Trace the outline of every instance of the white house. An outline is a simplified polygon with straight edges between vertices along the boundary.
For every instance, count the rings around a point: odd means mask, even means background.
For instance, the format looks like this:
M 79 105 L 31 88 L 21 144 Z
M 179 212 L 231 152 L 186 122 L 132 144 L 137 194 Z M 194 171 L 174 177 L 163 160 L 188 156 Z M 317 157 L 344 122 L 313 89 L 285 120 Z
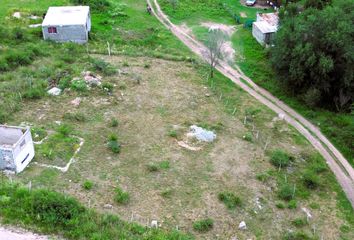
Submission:
M 31 134 L 30 128 L 12 127 L 8 126 L 0 125 L 0 170 L 9 170 L 14 171 L 18 173 L 24 170 L 24 169 L 34 157 L 34 147 Z
M 253 23 L 252 30 L 252 34 L 259 43 L 264 46 L 266 45 L 270 45 L 271 44 L 278 29 L 278 24 L 279 20 L 278 15 L 277 13 L 257 13 L 257 20 Z
M 49 8 L 42 24 L 42 28 L 43 36 L 45 40 L 52 40 L 58 42 L 67 42 L 86 43 L 88 40 L 88 35 L 91 29 L 91 23 L 90 10 L 89 6 L 65 6 L 63 7 L 49 7 Z

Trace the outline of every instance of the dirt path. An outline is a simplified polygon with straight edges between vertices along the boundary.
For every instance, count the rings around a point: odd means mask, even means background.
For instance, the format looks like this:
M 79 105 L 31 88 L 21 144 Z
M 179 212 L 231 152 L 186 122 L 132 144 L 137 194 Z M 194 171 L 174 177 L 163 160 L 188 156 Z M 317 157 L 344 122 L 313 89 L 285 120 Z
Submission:
M 45 236 L 41 236 L 21 229 L 9 228 L 5 228 L 0 226 L 0 239 L 3 240 L 48 240 L 49 238 Z
M 319 152 L 325 159 L 330 168 L 333 172 L 352 205 L 354 208 L 354 169 L 343 156 L 320 131 L 319 129 L 291 108 L 275 97 L 272 94 L 256 85 L 253 81 L 244 74 L 239 68 L 235 69 L 225 62 L 220 59 L 217 70 L 227 77 L 240 87 L 276 113 L 284 115 L 284 120 L 297 129 Z M 206 54 L 207 50 L 206 47 L 191 36 L 178 26 L 173 24 L 169 19 L 162 11 L 157 1 L 158 0 L 147 0 L 147 2 L 152 8 L 153 15 L 191 50 L 200 57 L 206 61 L 208 61 Z M 247 83 L 242 82 L 241 79 L 244 79 Z

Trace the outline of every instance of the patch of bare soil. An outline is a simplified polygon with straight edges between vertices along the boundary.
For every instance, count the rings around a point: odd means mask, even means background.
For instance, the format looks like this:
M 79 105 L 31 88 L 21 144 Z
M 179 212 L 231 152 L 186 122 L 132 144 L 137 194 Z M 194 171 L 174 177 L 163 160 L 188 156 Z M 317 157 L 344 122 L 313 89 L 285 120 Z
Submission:
M 205 27 L 209 29 L 216 29 L 220 30 L 226 34 L 227 36 L 231 37 L 232 35 L 235 31 L 235 26 L 227 25 L 218 23 L 210 22 L 205 22 L 201 23 L 201 26 Z

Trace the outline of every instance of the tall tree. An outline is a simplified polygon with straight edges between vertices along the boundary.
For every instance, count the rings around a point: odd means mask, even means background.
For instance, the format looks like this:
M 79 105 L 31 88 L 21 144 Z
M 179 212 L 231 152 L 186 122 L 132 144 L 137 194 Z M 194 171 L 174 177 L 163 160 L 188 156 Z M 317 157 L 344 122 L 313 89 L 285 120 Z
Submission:
M 340 1 L 335 5 L 325 7 L 322 11 L 314 8 L 309 8 L 295 16 L 289 17 L 284 14 L 275 42 L 275 46 L 271 51 L 272 56 L 271 58 L 273 65 L 279 74 L 281 79 L 293 93 L 300 96 L 308 105 L 326 107 L 331 109 L 342 110 L 350 109 L 354 96 L 354 53 L 354 28 L 352 27 L 354 23 L 354 1 Z

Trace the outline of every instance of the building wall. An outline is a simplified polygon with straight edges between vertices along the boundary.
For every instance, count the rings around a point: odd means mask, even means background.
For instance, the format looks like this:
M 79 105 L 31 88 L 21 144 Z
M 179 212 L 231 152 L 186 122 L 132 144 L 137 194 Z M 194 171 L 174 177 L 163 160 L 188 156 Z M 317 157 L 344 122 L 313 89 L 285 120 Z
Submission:
M 86 43 L 88 40 L 88 32 L 85 25 L 74 25 L 72 26 L 50 26 L 52 27 L 56 27 L 57 29 L 57 33 L 48 33 L 48 27 L 46 26 L 42 28 L 43 36 L 45 40 L 50 40 L 58 42 L 67 42 Z
M 0 170 L 10 170 L 15 171 L 16 167 L 14 163 L 14 159 L 12 150 L 10 149 L 4 149 L 0 148 Z
M 13 148 L 0 148 L 0 170 L 9 170 L 14 171 L 18 173 L 24 170 L 24 169 L 29 163 L 33 158 L 35 154 L 33 142 L 30 130 L 28 129 L 15 145 Z
M 253 24 L 252 29 L 252 34 L 255 39 L 262 45 L 266 44 L 265 43 L 265 34 L 262 33 L 255 24 Z

